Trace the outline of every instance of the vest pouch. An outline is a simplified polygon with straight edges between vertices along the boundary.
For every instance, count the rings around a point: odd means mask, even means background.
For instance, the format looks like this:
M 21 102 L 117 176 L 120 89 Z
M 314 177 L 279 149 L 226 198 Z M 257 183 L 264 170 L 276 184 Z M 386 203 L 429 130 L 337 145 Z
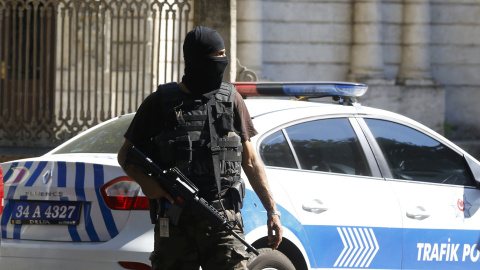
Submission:
M 229 176 L 239 176 L 241 173 L 241 161 L 234 161 L 220 160 L 220 176 L 224 177 Z M 232 152 L 234 151 L 229 151 Z
M 235 212 L 239 212 L 242 209 L 243 205 L 243 200 L 245 196 L 245 183 L 243 179 L 239 177 L 239 180 L 234 182 L 234 183 L 230 189 L 229 189 L 232 202 Z
M 217 132 L 220 134 L 229 132 L 234 130 L 233 125 L 233 109 L 226 106 L 229 103 L 217 103 L 216 106 L 217 115 L 216 124 Z
M 204 140 L 201 140 L 197 142 L 196 143 L 199 146 L 195 147 L 195 143 L 194 144 L 193 160 L 191 166 L 192 172 L 196 175 L 209 175 L 213 178 L 214 177 L 212 167 L 213 167 L 212 160 L 212 155 Z
M 219 130 L 222 130 L 224 134 L 225 133 L 233 130 L 233 117 L 226 114 L 222 114 L 219 120 L 220 121 L 220 125 Z
M 233 132 L 229 132 L 228 137 L 220 138 L 217 143 L 221 150 L 219 154 L 220 166 L 220 176 L 239 176 L 241 173 L 241 169 L 242 153 L 243 149 L 240 137 Z

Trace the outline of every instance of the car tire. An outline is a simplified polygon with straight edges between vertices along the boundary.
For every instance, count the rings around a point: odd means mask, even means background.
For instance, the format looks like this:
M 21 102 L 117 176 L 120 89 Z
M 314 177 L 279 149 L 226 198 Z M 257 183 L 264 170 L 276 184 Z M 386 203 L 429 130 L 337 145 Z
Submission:
M 247 262 L 247 266 L 249 270 L 263 270 L 261 269 L 268 270 L 295 270 L 295 268 L 291 261 L 281 252 L 277 250 L 273 250 L 269 248 L 264 248 L 258 250 L 260 254 L 257 256 L 253 255 Z

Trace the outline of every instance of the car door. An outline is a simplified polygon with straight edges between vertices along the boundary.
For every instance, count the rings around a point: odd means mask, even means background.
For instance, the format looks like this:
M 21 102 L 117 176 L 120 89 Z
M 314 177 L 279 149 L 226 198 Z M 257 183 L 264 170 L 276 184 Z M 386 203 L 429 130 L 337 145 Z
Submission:
M 392 174 L 387 180 L 399 199 L 401 207 L 404 232 L 403 269 L 480 269 L 480 252 L 475 249 L 479 235 L 480 223 L 480 190 L 476 188 L 472 173 L 462 153 L 455 150 L 426 134 L 406 125 L 385 120 L 375 119 L 364 119 L 370 131 L 383 156 L 383 160 Z
M 362 268 L 401 269 L 402 233 L 399 205 L 390 187 L 381 176 L 370 152 L 365 155 L 364 151 L 370 151 L 363 135 L 357 136 L 355 130 L 360 130 L 357 122 L 344 117 L 297 122 L 281 129 L 272 131 L 260 141 L 259 153 L 266 166 L 268 178 L 281 183 L 286 191 L 308 238 L 311 249 L 310 264 L 318 269 L 345 268 Z

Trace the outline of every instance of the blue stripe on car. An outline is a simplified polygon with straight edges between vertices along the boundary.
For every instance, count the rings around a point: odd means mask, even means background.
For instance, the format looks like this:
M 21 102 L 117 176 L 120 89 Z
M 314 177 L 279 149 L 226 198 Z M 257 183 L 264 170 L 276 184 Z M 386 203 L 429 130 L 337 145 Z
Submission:
M 476 243 L 480 235 L 480 230 L 464 230 L 460 229 L 456 230 L 434 229 L 433 228 L 423 229 L 418 229 L 404 228 L 404 243 L 403 266 L 404 269 L 472 269 L 480 269 L 480 251 L 476 249 Z
M 84 187 L 85 179 L 85 163 L 75 162 L 76 169 L 75 180 L 75 188 L 77 199 L 77 201 L 84 201 L 84 207 L 85 211 L 84 212 L 85 228 L 91 242 L 92 241 L 99 241 L 99 238 L 94 226 L 93 222 L 91 218 L 91 204 L 86 202 L 85 191 L 85 185 Z
M 104 221 L 111 238 L 115 237 L 119 233 L 117 228 L 111 211 L 105 204 L 103 198 L 101 194 L 100 189 L 105 182 L 104 175 L 104 167 L 101 165 L 94 165 L 94 177 L 95 189 L 97 197 L 98 203 L 100 207 Z
M 64 188 L 66 187 L 67 179 L 67 169 L 66 162 L 59 161 L 58 163 L 57 161 L 57 186 L 60 188 Z M 78 226 L 76 225 L 68 225 L 68 231 L 70 235 L 72 241 L 76 242 L 80 242 L 81 238 L 78 232 Z M 69 201 L 69 197 L 61 197 L 60 200 L 65 201 Z
M 77 225 L 68 225 L 68 231 L 71 237 L 71 240 L 75 242 L 80 242 L 81 240 L 81 238 L 77 230 Z
M 57 162 L 58 169 L 57 171 L 58 179 L 57 177 L 58 184 L 56 185 L 60 188 L 62 188 L 66 187 L 67 177 L 67 175 L 66 162 L 59 162 L 61 161 Z
M 85 226 L 87 233 L 89 236 L 90 241 L 100 241 L 100 239 L 98 235 L 95 230 L 91 214 L 92 206 L 90 202 L 85 202 L 84 205 L 84 214 Z
M 304 225 L 305 230 L 309 238 L 309 243 L 312 248 L 317 268 L 346 268 L 391 269 L 401 269 L 402 257 L 402 228 L 363 227 L 351 226 L 344 226 Z
M 4 172 L 4 182 L 5 182 L 10 178 L 13 173 L 13 168 L 17 167 L 18 166 L 18 162 L 13 162 L 15 163 L 12 163 L 9 169 Z
M 410 228 L 361 227 L 343 226 L 304 225 L 306 231 L 313 250 L 317 268 L 326 269 L 344 268 L 377 269 L 442 269 L 446 270 L 455 269 L 470 270 L 480 269 L 480 251 L 476 250 L 476 241 L 480 235 L 479 230 L 468 230 L 436 229 L 430 228 L 426 229 Z
M 68 231 L 70 235 L 72 241 L 76 242 L 80 242 L 81 241 L 81 237 L 80 237 L 78 232 L 77 229 L 77 225 L 68 225 Z M 67 197 L 60 197 L 60 200 L 63 201 L 69 201 L 69 198 Z
M 84 187 L 85 179 L 85 163 L 82 163 L 78 162 L 74 164 L 76 168 L 75 179 L 75 189 L 77 200 L 78 201 L 84 201 L 86 200 L 85 193 L 85 185 Z
M 14 198 L 17 187 L 17 185 L 11 185 L 10 187 L 9 185 L 8 193 L 5 197 L 9 199 L 13 199 Z M 25 169 L 29 170 L 33 163 L 34 162 L 26 162 L 23 168 L 27 168 Z M 16 166 L 12 166 L 11 169 L 13 172 L 13 168 L 18 167 Z M 7 177 L 6 179 L 8 179 Z
M 11 217 L 13 210 L 13 202 L 10 200 L 9 199 L 5 205 L 4 210 L 1 217 L 2 217 L 1 223 L 2 237 L 2 238 L 6 238 L 8 236 L 6 235 L 7 229 L 7 224 Z
M 43 171 L 47 164 L 47 162 L 39 162 L 37 167 L 32 175 L 30 176 L 28 180 L 25 184 L 26 187 L 32 186 L 39 177 Z

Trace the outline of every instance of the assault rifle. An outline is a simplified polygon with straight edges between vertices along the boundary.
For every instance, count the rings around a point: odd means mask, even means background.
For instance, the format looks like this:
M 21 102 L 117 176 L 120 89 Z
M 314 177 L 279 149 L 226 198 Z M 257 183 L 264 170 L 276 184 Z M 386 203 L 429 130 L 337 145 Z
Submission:
M 174 198 L 174 203 L 171 204 L 167 212 L 167 216 L 171 219 L 174 225 L 178 224 L 179 218 L 184 207 L 190 204 L 194 210 L 206 218 L 216 227 L 224 230 L 228 232 L 243 243 L 247 247 L 247 251 L 251 251 L 258 256 L 259 252 L 236 233 L 226 217 L 220 213 L 204 199 L 197 196 L 199 190 L 178 168 L 174 167 L 167 170 L 162 169 L 136 147 L 132 147 L 128 152 L 127 159 L 133 164 L 138 165 L 144 169 L 149 174 L 150 174 L 159 181 L 160 185 Z

